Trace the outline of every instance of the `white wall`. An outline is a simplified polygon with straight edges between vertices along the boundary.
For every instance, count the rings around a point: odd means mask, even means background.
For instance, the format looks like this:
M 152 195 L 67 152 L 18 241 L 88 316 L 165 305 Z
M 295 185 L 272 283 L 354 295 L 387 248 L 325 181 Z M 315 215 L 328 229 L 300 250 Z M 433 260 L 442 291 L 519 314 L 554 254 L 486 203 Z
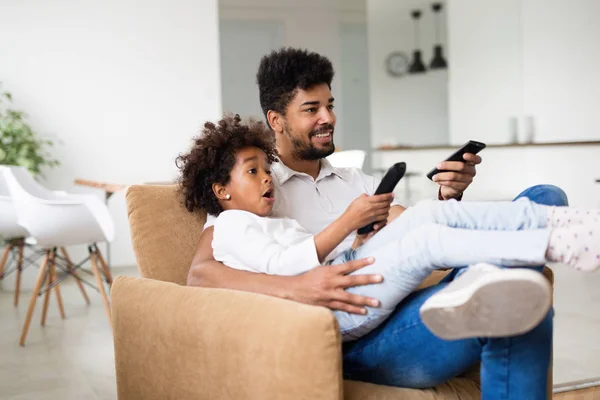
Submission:
M 152 0 L 140 3 L 134 0 L 78 1 L 56 0 L 50 2 L 26 0 L 17 2 L 4 1 L 0 5 L 0 80 L 14 96 L 17 107 L 29 113 L 35 130 L 61 141 L 54 154 L 62 161 L 61 167 L 48 173 L 48 184 L 51 188 L 83 191 L 71 186 L 75 177 L 126 184 L 170 180 L 176 176 L 175 156 L 189 148 L 190 140 L 198 131 L 204 121 L 219 118 L 221 108 L 217 8 L 216 0 L 204 0 L 196 2 L 171 2 L 164 0 Z M 111 250 L 113 265 L 131 265 L 135 263 L 130 241 L 123 192 L 110 199 L 110 209 L 117 227 L 116 238 Z
M 282 47 L 285 43 L 285 28 L 282 21 L 272 20 L 232 20 L 220 18 L 220 39 L 222 106 L 224 112 L 238 114 L 244 117 L 253 117 L 264 121 L 264 117 L 260 106 L 258 86 L 256 80 L 256 76 L 261 57 L 275 49 Z
M 340 24 L 341 50 L 342 65 L 343 73 L 341 79 L 344 109 L 342 113 L 344 125 L 344 139 L 342 149 L 357 149 L 367 151 L 363 167 L 364 172 L 369 173 L 371 169 L 370 152 L 372 148 L 370 130 L 370 99 L 367 31 L 366 22 L 344 22 Z
M 295 0 L 220 0 L 219 5 L 219 17 L 224 20 L 236 20 L 240 21 L 253 20 L 282 21 L 285 29 L 285 46 L 306 48 L 323 54 L 331 59 L 335 67 L 339 58 L 338 15 L 338 0 L 309 0 L 300 2 Z
M 536 141 L 600 140 L 600 119 L 597 114 L 600 107 L 600 26 L 598 19 L 600 15 L 600 2 L 596 0 L 547 1 L 543 0 L 522 0 L 522 54 L 523 58 L 524 114 L 534 117 Z
M 433 70 L 424 74 L 408 75 L 399 78 L 388 76 L 384 63 L 388 54 L 394 51 L 401 51 L 411 58 L 414 47 L 414 26 L 410 16 L 411 9 L 420 9 L 422 14 L 419 24 L 419 43 L 424 63 L 428 66 L 431 60 L 434 43 L 434 15 L 431 9 L 431 1 L 421 0 L 400 1 L 396 0 L 367 0 L 370 93 L 371 101 L 371 121 L 372 143 L 374 147 L 386 144 L 397 144 L 419 145 L 448 143 L 448 107 L 447 70 Z M 441 31 L 445 32 L 445 10 L 440 16 Z M 445 54 L 448 60 L 445 33 L 441 34 Z M 447 61 L 452 69 L 452 60 Z
M 512 139 L 511 120 L 518 120 L 522 107 L 522 91 L 520 56 L 520 0 L 462 0 L 448 2 L 448 26 L 449 56 L 452 63 L 449 72 L 449 117 L 451 144 L 459 145 L 471 139 L 491 143 L 509 143 Z
M 526 139 L 527 121 L 533 121 L 534 141 L 541 142 L 588 140 L 600 140 L 600 119 L 596 116 L 600 103 L 600 24 L 596 23 L 600 12 L 600 2 L 592 0 L 557 1 L 531 0 L 462 0 L 448 2 L 448 24 L 451 67 L 449 71 L 450 141 L 458 145 L 472 138 L 490 143 L 508 143 L 512 138 L 511 120 L 518 120 L 518 136 L 521 141 Z

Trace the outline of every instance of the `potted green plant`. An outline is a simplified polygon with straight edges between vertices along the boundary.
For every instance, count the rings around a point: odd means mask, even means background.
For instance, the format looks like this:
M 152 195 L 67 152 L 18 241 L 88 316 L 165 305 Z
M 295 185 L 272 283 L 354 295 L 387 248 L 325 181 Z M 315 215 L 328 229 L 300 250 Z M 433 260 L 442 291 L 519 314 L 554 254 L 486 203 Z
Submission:
M 54 144 L 51 140 L 45 139 L 39 136 L 31 127 L 27 121 L 27 115 L 23 112 L 12 109 L 12 94 L 6 91 L 2 91 L 2 87 L 0 82 L 0 165 L 14 165 L 26 167 L 33 175 L 40 175 L 44 167 L 54 167 L 59 165 L 59 161 L 53 158 L 49 152 L 49 150 Z

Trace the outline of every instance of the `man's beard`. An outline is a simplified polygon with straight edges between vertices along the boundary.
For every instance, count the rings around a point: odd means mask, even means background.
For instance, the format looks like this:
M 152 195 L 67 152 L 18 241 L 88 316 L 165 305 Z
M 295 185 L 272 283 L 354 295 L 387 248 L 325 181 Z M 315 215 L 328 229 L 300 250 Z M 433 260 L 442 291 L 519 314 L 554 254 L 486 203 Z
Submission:
M 327 124 L 313 131 L 309 135 L 309 139 L 315 135 L 327 131 L 331 131 L 332 138 L 331 139 L 330 147 L 322 149 L 315 147 L 311 141 L 304 143 L 301 139 L 294 136 L 291 131 L 287 123 L 284 128 L 284 133 L 290 138 L 292 145 L 292 155 L 294 159 L 308 161 L 319 160 L 333 154 L 335 150 L 335 145 L 333 141 L 334 126 L 330 124 Z

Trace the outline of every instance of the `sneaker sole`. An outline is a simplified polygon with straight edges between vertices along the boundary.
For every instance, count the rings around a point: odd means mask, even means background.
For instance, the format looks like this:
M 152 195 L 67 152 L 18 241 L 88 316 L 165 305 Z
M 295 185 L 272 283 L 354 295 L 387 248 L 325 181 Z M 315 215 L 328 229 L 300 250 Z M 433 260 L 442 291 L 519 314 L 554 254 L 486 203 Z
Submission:
M 451 340 L 478 337 L 506 337 L 526 333 L 538 325 L 547 314 L 551 306 L 552 296 L 550 284 L 539 272 L 522 269 L 515 269 L 496 274 L 487 274 L 476 279 L 471 285 L 453 293 L 443 294 L 427 301 L 420 309 L 421 319 L 431 332 L 442 339 Z

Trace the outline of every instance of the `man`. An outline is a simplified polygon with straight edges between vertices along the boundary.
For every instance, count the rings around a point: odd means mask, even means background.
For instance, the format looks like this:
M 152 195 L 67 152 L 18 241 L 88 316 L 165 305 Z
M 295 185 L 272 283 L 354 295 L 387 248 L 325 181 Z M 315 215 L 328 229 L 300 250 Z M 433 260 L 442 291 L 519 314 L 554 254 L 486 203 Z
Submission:
M 419 316 L 419 309 L 432 295 L 466 280 L 469 270 L 454 281 L 458 273 L 452 273 L 440 284 L 414 293 L 401 303 L 386 322 L 362 338 L 343 344 L 345 378 L 402 387 L 425 388 L 440 384 L 464 372 L 478 362 L 482 362 L 482 390 L 484 398 L 542 399 L 546 397 L 546 382 L 549 365 L 552 339 L 552 319 L 550 314 L 536 327 L 527 333 L 509 338 L 480 338 L 446 341 L 434 336 L 423 324 Z M 324 159 L 335 150 L 333 139 L 335 130 L 334 100 L 330 90 L 334 72 L 329 60 L 315 53 L 289 48 L 274 52 L 262 59 L 257 76 L 261 106 L 269 126 L 275 133 L 281 161 L 272 166 L 277 202 L 272 216 L 294 218 L 309 231 L 318 233 L 335 222 L 355 198 L 364 193 L 373 194 L 377 185 L 374 179 L 361 172 L 335 169 Z M 382 277 L 355 273 L 368 264 L 368 260 L 353 261 L 343 265 L 317 267 L 302 275 L 289 277 L 258 274 L 232 269 L 215 261 L 212 254 L 212 228 L 210 219 L 199 241 L 188 277 L 188 285 L 227 288 L 255 292 L 355 313 L 365 313 L 365 307 L 377 307 L 378 300 L 347 293 L 346 288 L 380 282 Z M 439 200 L 460 199 L 475 175 L 475 166 L 481 162 L 479 155 L 467 154 L 464 162 L 446 162 L 438 167 L 449 172 L 440 173 L 434 178 L 439 185 Z M 372 221 L 391 220 L 401 214 L 404 208 L 396 204 L 392 205 L 393 195 L 370 196 L 371 203 L 364 211 L 373 215 Z M 538 202 L 551 205 L 565 205 L 566 198 L 560 189 L 552 187 L 535 187 L 522 194 Z M 356 236 L 350 234 L 339 248 L 348 248 Z M 389 211 L 382 214 L 373 210 L 379 210 L 383 202 Z

